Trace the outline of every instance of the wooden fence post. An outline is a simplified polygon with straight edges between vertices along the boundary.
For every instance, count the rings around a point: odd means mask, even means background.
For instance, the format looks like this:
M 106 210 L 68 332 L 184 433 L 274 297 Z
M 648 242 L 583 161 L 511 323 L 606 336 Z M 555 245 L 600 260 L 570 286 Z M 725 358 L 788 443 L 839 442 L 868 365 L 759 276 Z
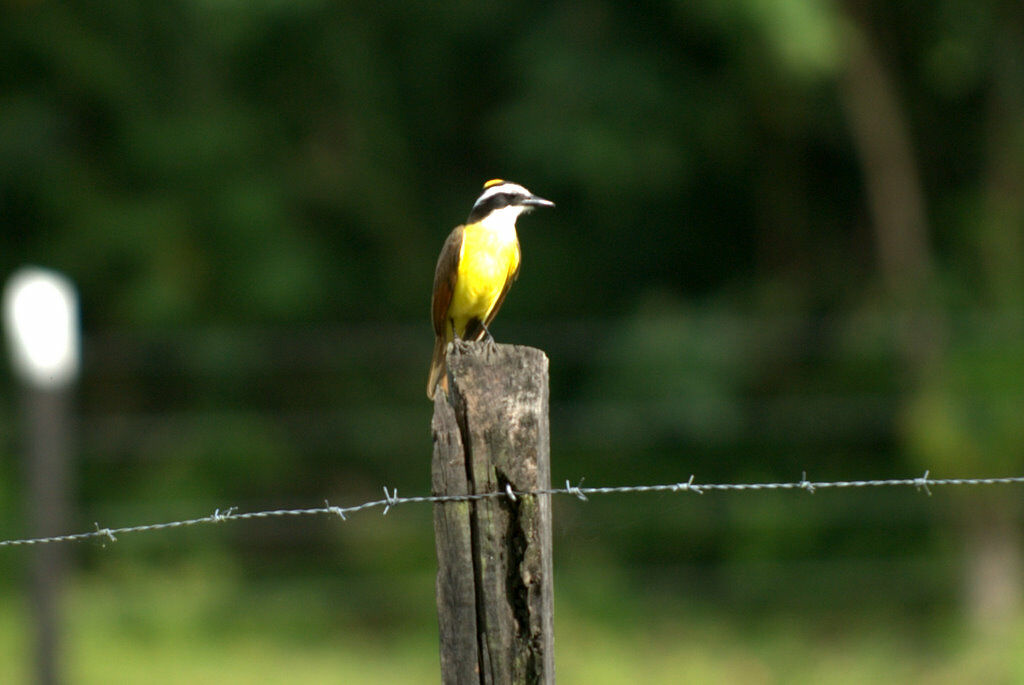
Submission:
M 477 500 L 437 503 L 434 507 L 435 536 L 439 567 L 437 585 L 442 675 L 444 684 L 554 683 L 553 634 L 552 533 L 550 495 L 508 495 Z M 549 489 L 550 485 L 548 394 L 548 358 L 539 350 L 519 346 L 474 344 L 463 350 L 453 350 L 448 357 L 449 392 L 437 391 L 432 426 L 434 445 L 432 470 L 433 494 L 441 496 Z

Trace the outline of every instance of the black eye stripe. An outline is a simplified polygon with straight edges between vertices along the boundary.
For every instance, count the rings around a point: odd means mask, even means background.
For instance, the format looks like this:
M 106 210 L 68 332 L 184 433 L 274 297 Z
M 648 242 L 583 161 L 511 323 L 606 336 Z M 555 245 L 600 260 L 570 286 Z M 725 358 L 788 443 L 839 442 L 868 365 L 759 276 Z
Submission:
M 499 209 L 512 205 L 517 204 L 525 197 L 519 194 L 507 193 L 498 193 L 489 197 L 480 204 L 480 209 L 492 210 Z
M 474 221 L 479 220 L 491 212 L 513 205 L 520 205 L 528 196 L 520 192 L 500 192 L 489 196 L 476 204 L 473 209 L 470 215 L 469 221 Z

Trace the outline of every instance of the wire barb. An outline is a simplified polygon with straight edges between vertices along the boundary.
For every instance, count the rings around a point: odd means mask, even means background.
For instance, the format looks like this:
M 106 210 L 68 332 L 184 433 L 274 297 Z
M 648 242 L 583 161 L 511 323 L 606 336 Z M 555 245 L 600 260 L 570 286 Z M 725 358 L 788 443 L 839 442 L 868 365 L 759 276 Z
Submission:
M 324 503 L 326 513 L 332 514 L 337 516 L 343 521 L 347 521 L 344 510 L 340 507 L 330 505 L 328 500 L 325 498 Z
M 702 488 L 694 483 L 695 475 L 691 473 L 691 475 L 686 483 L 681 482 L 673 484 L 671 488 L 673 492 L 684 491 L 691 491 L 703 495 L 704 493 Z
M 923 476 L 914 480 L 916 489 L 920 492 L 922 490 L 929 496 L 933 495 L 928 487 L 929 477 L 930 470 L 926 470 Z
M 105 536 L 112 543 L 116 543 L 117 539 L 113 531 L 109 528 L 100 528 L 98 522 L 93 522 L 96 529 L 96 537 Z
M 576 486 L 572 486 L 567 478 L 565 482 L 565 493 L 574 495 L 582 501 L 588 501 L 588 499 L 582 491 L 580 486 L 582 485 L 583 480 L 581 477 L 580 483 Z
M 233 518 L 236 508 L 232 506 L 222 513 L 220 509 L 216 509 L 214 513 L 209 519 L 214 523 L 219 523 L 227 520 Z
M 389 493 L 387 486 L 383 487 L 386 505 L 382 515 L 387 515 L 391 507 L 399 503 L 399 500 L 397 494 L 397 487 L 393 492 Z

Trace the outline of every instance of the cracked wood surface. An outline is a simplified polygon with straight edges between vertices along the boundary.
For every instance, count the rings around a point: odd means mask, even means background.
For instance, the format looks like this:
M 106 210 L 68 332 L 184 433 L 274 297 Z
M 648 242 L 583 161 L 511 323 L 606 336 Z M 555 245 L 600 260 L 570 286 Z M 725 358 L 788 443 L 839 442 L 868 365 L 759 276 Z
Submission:
M 434 521 L 439 566 L 437 584 L 442 674 L 444 683 L 553 683 L 553 602 L 550 497 L 533 495 L 435 504 Z M 436 394 L 432 427 L 434 443 L 432 478 L 434 495 L 466 494 L 550 488 L 548 393 L 548 359 L 541 351 L 525 347 L 481 343 L 451 349 L 448 356 L 449 392 Z

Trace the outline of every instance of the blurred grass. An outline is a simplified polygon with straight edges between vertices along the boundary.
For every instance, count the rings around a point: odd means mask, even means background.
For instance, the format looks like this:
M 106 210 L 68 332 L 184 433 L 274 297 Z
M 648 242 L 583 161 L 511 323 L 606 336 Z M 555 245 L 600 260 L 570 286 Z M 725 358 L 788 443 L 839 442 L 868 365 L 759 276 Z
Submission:
M 80 576 L 65 597 L 68 683 L 219 683 L 433 683 L 438 681 L 438 662 L 431 574 L 415 573 L 368 581 L 297 577 L 259 583 L 241 582 L 236 570 L 213 559 L 164 568 L 134 563 Z M 953 617 L 924 625 L 883 616 L 819 618 L 781 613 L 756 618 L 736 611 L 687 610 L 680 601 L 639 600 L 615 579 L 569 573 L 561 575 L 556 590 L 556 659 L 561 683 L 837 683 L 1007 683 L 1024 681 L 1024 621 L 982 634 L 968 634 Z M 0 600 L 0 658 L 6 683 L 29 682 L 30 633 L 25 601 L 6 587 Z M 392 615 L 396 604 L 404 608 L 404 618 L 381 620 L 375 606 Z M 607 600 L 593 603 L 595 592 Z

